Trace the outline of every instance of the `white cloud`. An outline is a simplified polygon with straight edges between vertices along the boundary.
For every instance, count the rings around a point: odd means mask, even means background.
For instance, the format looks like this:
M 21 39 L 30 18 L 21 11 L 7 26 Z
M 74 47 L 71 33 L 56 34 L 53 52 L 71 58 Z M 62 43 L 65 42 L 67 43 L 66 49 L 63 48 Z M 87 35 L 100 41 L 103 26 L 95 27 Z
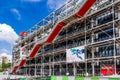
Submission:
M 47 2 L 47 6 L 48 5 L 51 10 L 52 8 L 52 10 L 57 8 L 64 4 L 67 0 L 48 0 Z
M 20 1 L 29 2 L 40 2 L 42 0 L 22 0 Z
M 6 54 L 8 53 L 1 53 L 0 56 L 2 57 L 4 56 L 10 58 L 13 56 Z
M 21 18 L 21 16 L 19 10 L 15 9 L 17 8 L 12 8 L 11 11 L 14 15 L 17 20 L 20 20 Z
M 12 27 L 6 24 L 0 24 L 0 32 L 1 30 L 0 35 L 0 41 L 5 41 L 11 44 L 15 44 L 14 43 L 18 38 L 18 36 Z
M 3 49 L 0 50 L 0 52 L 1 52 L 4 53 L 2 52 L 9 53 L 9 51 L 8 50 L 3 48 Z

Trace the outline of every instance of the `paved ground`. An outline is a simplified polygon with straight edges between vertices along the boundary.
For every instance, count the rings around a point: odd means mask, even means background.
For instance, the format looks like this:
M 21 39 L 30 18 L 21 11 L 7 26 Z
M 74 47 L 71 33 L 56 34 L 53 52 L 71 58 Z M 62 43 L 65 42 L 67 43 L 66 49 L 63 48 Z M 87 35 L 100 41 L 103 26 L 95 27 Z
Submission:
M 25 78 L 26 76 L 15 75 L 11 75 L 0 73 L 0 80 L 6 80 L 8 78 L 12 79 Z M 118 78 L 116 77 L 120 78 L 120 75 L 112 75 L 110 76 L 100 76 L 103 78 L 111 78 L 109 77 Z M 28 78 L 29 78 L 29 77 L 28 76 Z
M 25 76 L 13 75 L 11 75 L 0 73 L 0 80 L 3 80 L 7 78 L 14 79 L 25 77 Z

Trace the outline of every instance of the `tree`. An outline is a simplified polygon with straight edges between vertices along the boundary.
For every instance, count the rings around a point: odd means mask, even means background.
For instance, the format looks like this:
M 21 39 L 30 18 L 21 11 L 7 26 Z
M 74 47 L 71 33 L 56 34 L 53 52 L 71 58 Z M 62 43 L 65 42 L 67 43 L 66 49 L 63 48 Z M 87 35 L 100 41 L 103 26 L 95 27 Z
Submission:
M 11 67 L 11 63 L 5 63 L 3 60 L 2 65 L 2 71 L 6 70 L 6 69 Z

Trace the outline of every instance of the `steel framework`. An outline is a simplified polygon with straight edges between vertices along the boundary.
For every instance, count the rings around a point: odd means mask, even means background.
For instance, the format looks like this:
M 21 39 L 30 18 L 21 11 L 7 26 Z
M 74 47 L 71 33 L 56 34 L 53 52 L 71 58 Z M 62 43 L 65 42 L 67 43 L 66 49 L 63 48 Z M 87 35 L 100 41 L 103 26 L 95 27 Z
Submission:
M 17 45 L 15 46 L 13 51 L 14 55 L 15 58 L 13 58 L 15 62 L 14 63 L 13 73 L 17 71 L 18 66 L 20 69 L 18 70 L 19 74 L 21 69 L 21 74 L 36 75 L 42 76 L 55 75 L 64 75 L 85 76 L 94 76 L 113 75 L 118 75 L 120 71 L 120 67 L 119 69 L 120 63 L 120 49 L 119 45 L 120 37 L 120 2 L 119 0 L 91 0 L 93 1 L 87 0 L 83 0 L 83 2 L 78 2 L 81 0 L 70 0 L 64 5 L 55 11 L 43 20 L 36 24 L 33 28 L 29 30 L 27 35 L 21 36 L 21 38 L 17 41 Z M 83 62 L 79 62 L 67 63 L 66 60 L 66 49 L 77 47 L 78 46 L 85 46 L 85 61 Z M 18 59 L 20 58 L 19 53 L 19 47 L 24 47 L 25 49 L 26 56 L 22 58 L 22 61 Z M 88 9 L 91 7 L 91 8 L 87 13 L 84 17 L 84 15 Z M 95 1 L 97 2 L 92 6 L 92 5 Z M 88 3 L 92 3 L 91 4 L 88 7 Z M 80 6 L 79 7 L 80 4 L 84 4 Z M 107 67 L 112 67 L 112 70 L 111 68 Z M 105 69 L 107 72 L 105 73 Z M 103 72 L 104 71 L 105 75 Z

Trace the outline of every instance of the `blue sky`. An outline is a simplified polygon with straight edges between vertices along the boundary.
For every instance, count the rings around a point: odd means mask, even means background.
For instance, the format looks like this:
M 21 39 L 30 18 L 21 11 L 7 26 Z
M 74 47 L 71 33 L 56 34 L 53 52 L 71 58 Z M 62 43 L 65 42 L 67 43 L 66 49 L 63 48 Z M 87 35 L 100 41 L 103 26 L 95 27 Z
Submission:
M 52 12 L 54 10 L 63 4 L 66 0 L 8 0 L 10 1 L 6 0 L 0 0 L 0 17 L 1 15 L 0 20 L 0 54 L 4 53 L 11 54 L 11 48 L 13 47 L 14 43 L 14 42 L 18 37 L 20 32 L 22 31 L 26 31 L 36 24 L 37 23 L 42 19 Z

